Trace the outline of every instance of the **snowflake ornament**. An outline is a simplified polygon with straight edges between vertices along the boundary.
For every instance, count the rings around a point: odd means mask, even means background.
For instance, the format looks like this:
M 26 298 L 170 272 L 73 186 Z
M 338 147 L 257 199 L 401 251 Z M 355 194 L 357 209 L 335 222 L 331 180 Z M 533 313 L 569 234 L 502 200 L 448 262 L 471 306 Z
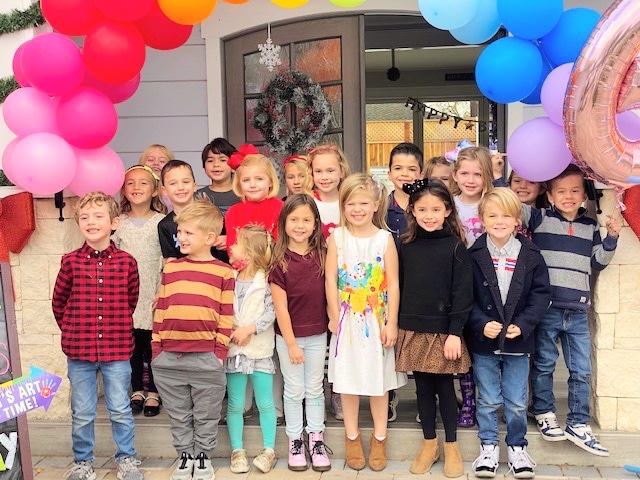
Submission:
M 258 44 L 258 49 L 260 52 L 260 56 L 259 63 L 266 66 L 271 73 L 277 65 L 278 66 L 282 64 L 280 57 L 281 45 L 275 45 L 272 40 L 271 37 L 270 25 L 268 25 L 268 36 L 264 44 Z

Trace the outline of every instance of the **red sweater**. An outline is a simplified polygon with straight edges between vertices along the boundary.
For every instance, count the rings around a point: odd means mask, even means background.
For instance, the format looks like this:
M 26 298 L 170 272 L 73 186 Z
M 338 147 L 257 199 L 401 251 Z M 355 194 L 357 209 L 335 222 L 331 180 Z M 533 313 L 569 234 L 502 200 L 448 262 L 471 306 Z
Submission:
M 259 202 L 253 202 L 245 201 L 236 204 L 230 207 L 225 216 L 225 221 L 227 240 L 227 251 L 235 243 L 238 230 L 247 225 L 258 225 L 263 227 L 273 235 L 274 239 L 277 239 L 277 230 L 278 218 L 283 206 L 282 200 L 275 198 L 269 198 Z

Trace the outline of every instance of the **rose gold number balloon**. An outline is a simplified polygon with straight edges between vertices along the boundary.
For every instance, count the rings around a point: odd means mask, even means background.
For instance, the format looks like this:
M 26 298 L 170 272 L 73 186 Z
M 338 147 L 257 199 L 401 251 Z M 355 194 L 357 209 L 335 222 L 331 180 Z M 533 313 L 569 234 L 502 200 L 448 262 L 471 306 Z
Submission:
M 606 11 L 591 34 L 574 65 L 567 90 L 564 107 L 565 133 L 569 147 L 579 166 L 594 180 L 624 188 L 640 182 L 640 141 L 632 141 L 621 134 L 616 124 L 616 113 L 640 106 L 640 64 L 637 57 L 640 51 L 640 0 L 617 0 Z

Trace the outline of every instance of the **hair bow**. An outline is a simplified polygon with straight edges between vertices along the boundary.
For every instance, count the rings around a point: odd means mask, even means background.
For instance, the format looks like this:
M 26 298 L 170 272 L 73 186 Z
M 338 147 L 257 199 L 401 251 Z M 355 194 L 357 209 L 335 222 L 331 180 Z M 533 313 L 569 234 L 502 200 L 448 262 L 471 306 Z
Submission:
M 403 184 L 402 188 L 404 192 L 410 195 L 421 191 L 425 189 L 429 186 L 429 179 L 419 179 L 411 183 L 407 183 Z
M 242 144 L 237 151 L 232 154 L 228 159 L 227 163 L 234 171 L 240 166 L 246 155 L 253 154 L 258 154 L 259 152 L 256 147 L 252 144 Z
M 461 150 L 465 148 L 474 146 L 469 140 L 465 138 L 457 144 L 455 148 L 445 153 L 445 157 L 449 162 L 454 163 L 457 159 L 458 155 Z

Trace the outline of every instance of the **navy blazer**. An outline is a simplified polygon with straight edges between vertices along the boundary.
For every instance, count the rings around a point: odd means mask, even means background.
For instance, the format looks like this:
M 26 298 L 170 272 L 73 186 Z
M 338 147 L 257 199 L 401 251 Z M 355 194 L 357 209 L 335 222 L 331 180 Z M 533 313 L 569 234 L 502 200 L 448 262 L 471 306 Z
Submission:
M 465 340 L 470 351 L 474 353 L 489 353 L 499 350 L 506 353 L 533 353 L 535 347 L 534 330 L 549 306 L 552 294 L 547 267 L 538 247 L 521 234 L 516 236 L 522 245 L 510 285 L 506 301 L 503 305 L 493 262 L 487 246 L 487 233 L 479 237 L 469 249 L 473 264 L 474 304 L 468 321 L 465 327 Z M 493 320 L 503 323 L 503 329 L 496 339 L 490 339 L 483 334 L 485 325 Z M 506 339 L 506 331 L 509 324 L 516 324 L 523 333 L 514 339 Z

